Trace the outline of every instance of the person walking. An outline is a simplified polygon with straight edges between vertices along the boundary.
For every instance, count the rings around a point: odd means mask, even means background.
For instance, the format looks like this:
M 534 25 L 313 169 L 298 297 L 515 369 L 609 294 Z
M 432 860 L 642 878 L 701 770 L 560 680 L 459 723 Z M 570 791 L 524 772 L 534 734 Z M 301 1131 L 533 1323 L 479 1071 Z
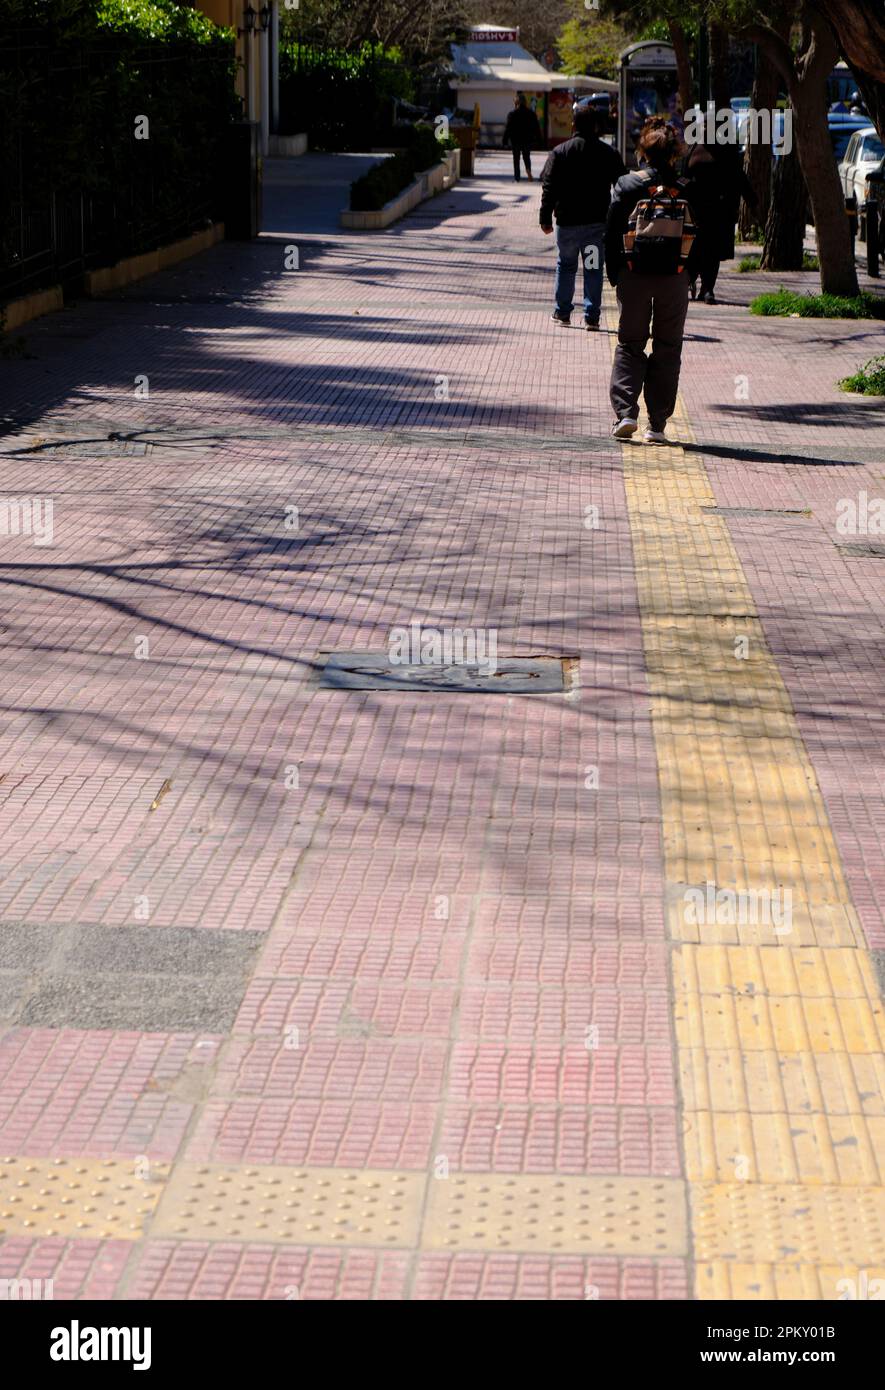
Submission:
M 539 219 L 544 234 L 552 234 L 554 217 L 556 222 L 557 260 L 554 292 L 555 296 L 554 323 L 569 327 L 574 304 L 574 292 L 579 256 L 583 266 L 583 304 L 584 326 L 591 331 L 599 328 L 603 277 L 603 253 L 605 222 L 612 186 L 626 170 L 619 154 L 597 136 L 599 116 L 588 98 L 576 103 L 573 112 L 574 136 L 553 150 L 548 157 L 541 177 L 542 191 Z
M 667 445 L 666 424 L 675 407 L 689 290 L 689 277 L 693 272 L 694 233 L 691 180 L 679 178 L 676 165 L 683 149 L 679 130 L 660 115 L 646 119 L 636 143 L 641 169 L 625 174 L 615 185 L 605 232 L 605 265 L 610 283 L 616 288 L 619 311 L 618 339 L 610 385 L 610 397 L 616 418 L 610 434 L 617 439 L 630 438 L 638 429 L 639 397 L 644 394 L 649 421 L 643 442 Z M 645 349 L 651 334 L 652 353 L 646 358 Z
M 525 96 L 520 93 L 514 99 L 514 109 L 507 115 L 503 140 L 504 147 L 510 146 L 512 150 L 515 180 L 520 182 L 520 158 L 524 162 L 527 178 L 532 181 L 531 152 L 532 145 L 540 145 L 542 141 L 541 129 L 535 112 L 528 107 Z
M 739 148 L 730 144 L 717 144 L 713 132 L 708 132 L 707 139 L 691 146 L 683 165 L 683 173 L 691 181 L 694 191 L 694 209 L 699 219 L 696 253 L 696 267 L 701 286 L 697 291 L 695 276 L 690 282 L 691 296 L 711 305 L 716 303 L 714 290 L 721 261 L 733 259 L 735 252 L 735 230 L 741 197 L 754 209 L 756 205 L 755 193 L 743 169 L 743 157 Z

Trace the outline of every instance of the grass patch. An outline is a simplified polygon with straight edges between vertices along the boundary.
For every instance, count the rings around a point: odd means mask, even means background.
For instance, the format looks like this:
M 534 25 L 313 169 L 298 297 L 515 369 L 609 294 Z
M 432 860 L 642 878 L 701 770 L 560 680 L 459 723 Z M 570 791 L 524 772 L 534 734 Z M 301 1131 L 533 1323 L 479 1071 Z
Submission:
M 764 316 L 792 316 L 818 318 L 861 319 L 885 319 L 885 300 L 866 291 L 855 297 L 848 297 L 822 293 L 814 294 L 802 294 L 786 290 L 782 285 L 777 292 L 763 294 L 750 301 L 751 313 Z
M 885 355 L 880 355 L 871 359 L 854 374 L 839 381 L 838 384 L 841 390 L 860 394 L 885 396 Z
M 752 254 L 741 259 L 738 265 L 738 271 L 742 273 L 761 270 L 761 255 Z M 817 256 L 806 251 L 803 255 L 803 262 L 801 267 L 802 271 L 819 271 L 819 261 Z

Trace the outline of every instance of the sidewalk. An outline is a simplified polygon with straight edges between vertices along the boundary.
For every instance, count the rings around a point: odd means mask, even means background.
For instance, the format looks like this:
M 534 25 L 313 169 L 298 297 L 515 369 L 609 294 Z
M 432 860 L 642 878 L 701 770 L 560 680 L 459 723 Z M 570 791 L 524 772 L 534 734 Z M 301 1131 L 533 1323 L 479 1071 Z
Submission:
M 610 297 L 598 336 L 550 324 L 554 247 L 536 229 L 537 186 L 511 181 L 503 154 L 384 234 L 298 233 L 301 269 L 283 269 L 290 226 L 247 246 L 226 244 L 103 303 L 84 304 L 28 326 L 29 358 L 3 364 L 0 497 L 53 498 L 53 544 L 2 536 L 4 687 L 0 777 L 0 1278 L 53 1278 L 55 1298 L 840 1298 L 884 1277 L 885 702 L 885 536 L 837 531 L 840 499 L 885 497 L 885 405 L 843 396 L 834 383 L 884 347 L 882 324 L 752 318 L 743 307 L 769 277 L 724 274 L 719 306 L 691 305 L 675 447 L 657 450 L 610 441 L 607 391 L 615 318 Z M 568 658 L 565 693 L 532 696 L 326 689 L 320 683 L 326 652 L 387 652 L 391 627 L 496 629 L 500 655 Z M 770 922 L 741 920 L 768 895 L 778 909 Z

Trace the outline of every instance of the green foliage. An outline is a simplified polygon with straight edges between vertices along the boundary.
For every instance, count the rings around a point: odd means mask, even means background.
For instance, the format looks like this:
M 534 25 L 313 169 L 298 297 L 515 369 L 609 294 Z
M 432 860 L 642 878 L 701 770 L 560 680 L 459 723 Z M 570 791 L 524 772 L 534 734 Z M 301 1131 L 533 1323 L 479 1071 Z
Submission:
M 450 139 L 443 142 L 437 140 L 432 127 L 425 125 L 410 127 L 409 148 L 386 159 L 375 165 L 361 178 L 352 183 L 350 205 L 352 211 L 376 211 L 395 198 L 414 181 L 418 174 L 439 163 L 446 149 L 456 144 Z
M 572 74 L 587 74 L 611 80 L 617 78 L 620 54 L 631 40 L 626 31 L 614 20 L 602 17 L 595 11 L 585 11 L 585 17 L 577 16 L 569 20 L 562 28 L 557 43 L 562 62 L 562 71 Z
M 181 7 L 166 0 L 101 0 L 94 10 L 97 30 L 137 35 L 143 39 L 189 39 L 198 43 L 211 44 L 221 36 L 233 38 L 233 30 L 220 28 L 199 10 Z
M 854 374 L 839 381 L 838 385 L 843 391 L 869 395 L 885 396 L 885 355 L 881 355 L 871 359 Z
M 752 254 L 742 258 L 738 264 L 737 270 L 742 273 L 760 271 L 761 267 L 761 255 Z M 807 271 L 819 271 L 819 261 L 817 256 L 805 251 L 801 269 Z
M 866 292 L 854 297 L 847 297 L 825 293 L 815 294 L 802 294 L 786 290 L 782 285 L 776 293 L 766 293 L 755 298 L 750 305 L 751 313 L 766 316 L 789 316 L 821 318 L 868 319 L 885 319 L 885 299 Z

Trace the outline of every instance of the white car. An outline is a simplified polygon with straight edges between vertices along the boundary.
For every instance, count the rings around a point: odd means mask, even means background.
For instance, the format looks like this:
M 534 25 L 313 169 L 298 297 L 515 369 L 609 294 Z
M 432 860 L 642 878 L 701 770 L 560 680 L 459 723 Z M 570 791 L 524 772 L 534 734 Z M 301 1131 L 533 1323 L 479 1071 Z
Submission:
M 837 167 L 844 195 L 859 210 L 868 199 L 867 181 L 870 175 L 877 171 L 885 158 L 885 147 L 875 128 L 868 126 L 855 131 L 850 138 L 842 161 Z M 859 227 L 859 233 L 863 236 L 863 229 Z

